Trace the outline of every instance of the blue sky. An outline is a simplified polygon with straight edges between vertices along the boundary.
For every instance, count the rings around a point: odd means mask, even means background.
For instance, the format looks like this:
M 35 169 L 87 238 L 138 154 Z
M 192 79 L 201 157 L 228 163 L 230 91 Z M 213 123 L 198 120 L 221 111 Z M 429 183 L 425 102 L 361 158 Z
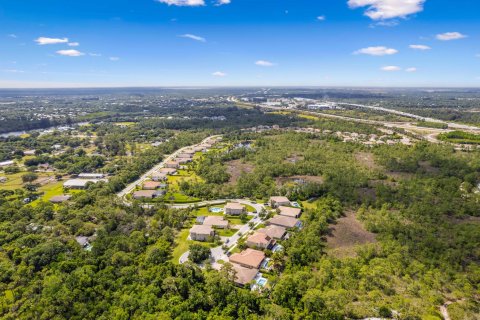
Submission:
M 480 2 L 471 0 L 160 0 L 90 0 L 76 1 L 54 0 L 0 0 L 0 87 L 171 86 L 468 86 L 480 86 Z

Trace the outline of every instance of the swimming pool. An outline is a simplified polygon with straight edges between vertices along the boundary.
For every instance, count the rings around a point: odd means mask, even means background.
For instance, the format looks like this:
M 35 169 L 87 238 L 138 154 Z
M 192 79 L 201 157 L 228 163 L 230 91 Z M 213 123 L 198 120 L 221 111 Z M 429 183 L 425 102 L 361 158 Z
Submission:
M 256 280 L 257 285 L 261 286 L 261 287 L 265 286 L 268 281 L 266 278 L 261 277 Z
M 223 208 L 215 207 L 213 207 L 209 209 L 210 212 L 215 213 L 219 213 L 224 211 Z

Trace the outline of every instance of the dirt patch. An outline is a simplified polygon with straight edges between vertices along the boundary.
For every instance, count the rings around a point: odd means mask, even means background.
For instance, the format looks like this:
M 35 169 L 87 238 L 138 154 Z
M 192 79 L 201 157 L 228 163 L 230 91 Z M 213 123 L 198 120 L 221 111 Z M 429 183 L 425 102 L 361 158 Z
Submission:
M 226 161 L 227 171 L 230 176 L 229 184 L 235 184 L 240 176 L 243 172 L 247 173 L 251 173 L 254 169 L 254 165 L 249 163 L 246 163 L 241 160 L 235 160 L 227 162 Z
M 345 216 L 338 219 L 336 224 L 330 226 L 330 233 L 327 239 L 327 247 L 330 254 L 338 258 L 347 257 L 353 257 L 356 255 L 355 250 L 357 246 L 376 242 L 375 234 L 368 232 L 356 218 L 356 213 L 352 211 L 348 211 Z
M 372 153 L 364 152 L 359 152 L 355 154 L 355 158 L 357 162 L 371 170 L 381 169 L 381 166 L 380 166 L 375 163 L 375 159 L 373 154 Z
M 429 161 L 420 161 L 419 164 L 421 168 L 422 169 L 427 173 L 434 174 L 438 174 L 440 171 L 440 169 L 436 167 L 433 167 Z
M 55 177 L 51 176 L 52 177 L 40 177 L 34 181 L 34 184 L 38 184 L 42 186 L 43 186 L 56 181 Z
M 291 182 L 299 184 L 312 183 L 318 183 L 320 184 L 324 182 L 324 178 L 320 176 L 300 175 L 294 175 L 296 176 L 284 177 L 278 177 L 275 179 L 277 184 L 279 184 L 283 185 L 287 183 L 291 183 Z
M 292 163 L 296 163 L 300 161 L 303 161 L 304 160 L 304 156 L 295 154 L 294 154 L 284 160 L 287 162 Z

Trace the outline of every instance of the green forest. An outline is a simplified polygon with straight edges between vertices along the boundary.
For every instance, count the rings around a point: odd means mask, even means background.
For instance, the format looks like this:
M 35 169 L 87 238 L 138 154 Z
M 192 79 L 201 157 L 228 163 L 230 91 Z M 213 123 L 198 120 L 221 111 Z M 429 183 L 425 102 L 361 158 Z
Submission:
M 172 259 L 176 235 L 192 219 L 191 209 L 171 209 L 159 203 L 147 208 L 136 202 L 127 206 L 115 194 L 174 150 L 200 141 L 211 133 L 210 129 L 179 132 L 167 131 L 197 126 L 189 121 L 159 130 L 169 140 L 159 147 L 134 154 L 132 160 L 115 162 L 114 176 L 108 182 L 90 186 L 85 192 L 76 193 L 67 204 L 53 204 L 42 200 L 33 205 L 23 203 L 21 190 L 0 190 L 0 319 L 247 319 L 291 320 L 298 319 L 360 319 L 370 317 L 440 320 L 439 306 L 448 302 L 450 317 L 456 320 L 477 319 L 480 312 L 480 219 L 480 158 L 478 152 L 459 152 L 449 146 L 420 143 L 413 146 L 389 145 L 370 147 L 359 144 L 342 142 L 330 135 L 274 131 L 259 133 L 222 129 L 227 150 L 207 154 L 190 166 L 202 180 L 179 182 L 183 193 L 205 199 L 244 197 L 264 202 L 272 195 L 284 195 L 304 205 L 303 229 L 282 242 L 285 250 L 271 256 L 274 266 L 269 275 L 271 287 L 260 292 L 234 286 L 234 269 L 227 263 L 220 272 L 208 266 L 203 269 L 191 262 L 180 264 Z M 375 241 L 357 246 L 352 254 L 345 256 L 337 255 L 328 247 L 333 228 L 348 212 L 353 212 L 365 231 L 375 235 Z M 99 146 L 111 157 L 115 157 L 125 143 L 139 142 L 164 120 L 148 120 L 130 128 L 112 128 L 100 123 L 95 129 Z M 31 159 L 32 164 L 46 161 L 59 168 L 76 173 L 91 168 L 113 168 L 92 158 L 75 152 L 56 157 L 42 158 L 43 151 Z M 287 125 L 310 124 L 323 129 L 335 129 L 333 122 L 293 119 L 281 116 L 270 115 L 259 121 L 269 121 L 278 117 Z M 4 140 L 3 150 L 16 150 L 24 143 L 37 143 L 31 147 L 41 148 L 43 139 L 34 140 Z M 91 250 L 85 250 L 74 239 L 79 236 L 93 237 Z M 74 147 L 82 145 L 82 140 L 47 137 L 43 145 L 62 139 Z M 257 111 L 253 110 L 242 126 L 252 125 Z M 242 168 L 233 182 L 231 168 L 234 163 Z M 361 126 L 359 131 L 376 132 L 374 128 Z M 71 163 L 83 166 L 75 170 Z M 347 124 L 339 123 L 339 130 Z

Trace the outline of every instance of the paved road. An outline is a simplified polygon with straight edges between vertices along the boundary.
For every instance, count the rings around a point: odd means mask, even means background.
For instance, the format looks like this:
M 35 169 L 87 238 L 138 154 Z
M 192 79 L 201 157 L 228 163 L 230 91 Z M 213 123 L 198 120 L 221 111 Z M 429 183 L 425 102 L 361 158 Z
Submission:
M 165 163 L 171 161 L 179 154 L 186 150 L 200 145 L 215 137 L 219 137 L 221 135 L 216 135 L 205 138 L 201 143 L 194 145 L 181 148 L 176 151 L 172 154 L 166 157 L 158 164 L 143 175 L 138 179 L 130 184 L 117 194 L 118 197 L 123 198 L 128 194 L 135 190 L 136 187 L 142 184 L 146 181 L 149 177 L 160 169 L 164 167 Z

